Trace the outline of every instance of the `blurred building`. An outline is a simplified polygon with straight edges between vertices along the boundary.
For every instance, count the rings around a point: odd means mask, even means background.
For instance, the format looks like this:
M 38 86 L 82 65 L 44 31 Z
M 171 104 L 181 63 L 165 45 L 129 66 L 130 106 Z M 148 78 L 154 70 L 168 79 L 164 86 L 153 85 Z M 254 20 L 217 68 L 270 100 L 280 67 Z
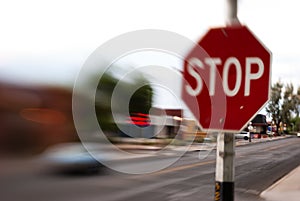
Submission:
M 267 130 L 268 124 L 266 119 L 266 115 L 261 114 L 257 114 L 251 121 L 252 122 L 252 126 L 256 129 L 255 130 L 254 132 L 258 134 L 266 134 L 267 132 Z
M 154 121 L 151 123 L 157 127 L 155 129 L 156 137 L 163 138 L 172 138 L 176 136 L 177 135 L 181 125 L 183 117 L 183 110 L 181 109 L 168 109 L 156 108 L 152 108 L 152 115 L 153 113 L 152 120 Z M 163 127 L 160 126 L 163 125 Z
M 77 140 L 76 132 L 73 124 L 72 113 L 72 92 L 69 90 L 57 87 L 20 86 L 6 83 L 0 83 L 0 153 L 37 153 L 43 150 L 48 146 L 57 143 Z

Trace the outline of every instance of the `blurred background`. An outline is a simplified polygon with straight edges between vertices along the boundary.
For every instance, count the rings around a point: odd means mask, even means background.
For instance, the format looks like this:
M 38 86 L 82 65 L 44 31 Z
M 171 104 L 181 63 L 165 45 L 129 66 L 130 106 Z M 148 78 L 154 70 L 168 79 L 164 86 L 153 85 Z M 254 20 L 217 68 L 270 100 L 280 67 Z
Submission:
M 160 29 L 175 32 L 196 42 L 211 27 L 225 26 L 225 1 L 218 0 L 202 1 L 195 0 L 189 1 L 121 1 L 115 0 L 107 2 L 97 1 L 74 1 L 62 0 L 42 1 L 32 0 L 24 1 L 13 0 L 0 2 L 0 166 L 0 200 L 100 200 L 119 200 L 132 196 L 130 200 L 154 199 L 155 195 L 162 200 L 185 200 L 185 194 L 194 195 L 200 191 L 202 197 L 211 200 L 213 195 L 214 155 L 210 154 L 216 140 L 216 134 L 201 132 L 178 97 L 181 97 L 181 80 L 167 74 L 161 75 L 157 72 L 147 74 L 140 72 L 124 80 L 119 79 L 129 71 L 143 65 L 163 66 L 180 75 L 183 67 L 181 59 L 164 53 L 134 54 L 118 62 L 100 78 L 96 76 L 98 70 L 104 67 L 98 64 L 84 83 L 89 86 L 91 80 L 98 80 L 95 101 L 95 112 L 100 125 L 108 139 L 124 151 L 139 154 L 142 161 L 138 162 L 132 158 L 118 162 L 124 159 L 123 155 L 109 155 L 100 150 L 94 129 L 87 133 L 90 142 L 86 147 L 82 146 L 74 124 L 72 112 L 72 99 L 73 87 L 81 68 L 90 55 L 102 44 L 119 35 L 127 32 L 144 29 Z M 300 31 L 297 27 L 299 16 L 299 3 L 291 0 L 282 1 L 266 0 L 239 0 L 239 20 L 248 26 L 273 53 L 272 84 L 292 84 L 292 91 L 299 89 L 300 42 Z M 134 177 L 106 169 L 100 176 L 79 178 L 77 172 L 84 172 L 84 176 L 97 172 L 102 165 L 93 157 L 88 154 L 86 148 L 94 151 L 103 160 L 114 159 L 113 165 L 127 168 L 136 163 L 142 165 L 138 168 L 147 170 L 162 161 L 180 157 L 186 145 L 194 142 L 197 151 L 202 150 L 208 157 L 203 164 L 199 162 L 198 154 L 191 154 L 176 165 L 172 166 L 172 170 L 160 178 L 160 173 L 151 177 Z M 118 82 L 123 89 L 124 94 L 119 94 L 117 104 L 119 106 L 118 121 L 114 121 L 111 109 L 111 93 Z M 129 102 L 129 114 L 122 113 L 123 101 L 129 90 L 142 85 L 132 95 Z M 256 164 L 257 158 L 252 160 L 249 155 L 250 161 L 245 162 L 240 178 L 252 178 L 246 173 L 264 166 L 260 164 L 248 170 L 246 164 Z M 161 76 L 172 85 L 172 92 L 148 83 L 156 81 Z M 145 159 L 145 153 L 155 153 L 172 144 L 172 149 L 152 160 Z M 259 192 L 276 180 L 272 178 L 260 185 L 251 185 Z M 65 175 L 49 174 L 48 170 L 57 170 L 72 172 L 72 179 Z M 263 115 L 264 121 L 256 122 L 267 135 L 267 121 Z M 242 192 L 246 192 L 250 182 L 241 182 Z M 273 165 L 270 155 L 258 156 Z M 204 165 L 203 176 L 198 176 L 197 168 Z M 187 168 L 193 168 L 188 179 L 184 177 Z M 90 116 L 83 116 L 82 121 L 89 125 Z M 138 191 L 131 190 L 131 194 L 127 192 L 128 186 L 135 187 Z M 300 125 L 293 121 L 293 132 Z M 261 153 L 275 149 L 263 147 Z M 281 171 L 274 171 L 278 178 L 282 176 Z M 82 99 L 88 101 L 89 97 L 83 95 Z M 196 184 L 201 179 L 201 185 Z M 117 123 L 124 127 L 119 128 Z
M 58 1 L 45 1 L 41 2 L 33 0 L 25 2 L 15 0 L 7 2 L 1 2 L 0 22 L 2 28 L 0 40 L 0 58 L 1 134 L 1 149 L 18 152 L 28 147 L 34 152 L 40 152 L 44 148 L 53 143 L 78 140 L 72 120 L 71 105 L 72 88 L 80 69 L 90 54 L 100 45 L 118 35 L 131 31 L 150 28 L 169 30 L 187 37 L 196 41 L 211 27 L 224 25 L 225 7 L 225 1 L 214 1 L 204 2 L 192 1 L 188 3 L 168 1 L 163 2 L 153 1 L 144 4 L 138 1 L 123 2 L 115 1 L 108 3 L 93 1 L 84 2 Z M 297 4 L 293 1 L 282 2 L 278 1 L 247 1 L 241 0 L 239 4 L 239 11 L 238 16 L 241 22 L 247 25 L 273 53 L 273 59 L 272 82 L 291 83 L 296 90 L 299 85 L 298 77 L 299 55 L 298 47 L 299 41 L 299 29 L 295 29 L 297 16 Z M 178 71 L 182 71 L 182 62 L 179 58 L 157 57 L 145 59 L 144 55 L 135 54 L 116 65 L 120 68 L 109 73 L 103 79 L 104 86 L 99 85 L 99 89 L 103 87 L 111 90 L 119 76 L 134 66 L 159 64 Z M 140 90 L 136 95 L 136 100 L 143 99 L 139 104 L 130 108 L 132 113 L 145 113 L 151 106 L 163 109 L 185 109 L 171 95 L 152 86 Z M 175 95 L 180 96 L 180 79 L 174 85 Z M 98 111 L 98 119 L 105 125 L 111 118 L 102 118 Z M 145 80 L 155 80 L 155 71 L 152 77 L 146 74 Z M 110 113 L 100 105 L 95 107 L 105 113 Z M 125 88 L 135 84 L 130 81 Z M 102 102 L 106 106 L 103 100 L 98 99 L 96 103 Z M 92 76 L 94 72 L 91 72 L 91 79 L 99 79 Z M 161 98 L 162 94 L 169 98 Z M 135 82 L 143 82 L 142 79 Z

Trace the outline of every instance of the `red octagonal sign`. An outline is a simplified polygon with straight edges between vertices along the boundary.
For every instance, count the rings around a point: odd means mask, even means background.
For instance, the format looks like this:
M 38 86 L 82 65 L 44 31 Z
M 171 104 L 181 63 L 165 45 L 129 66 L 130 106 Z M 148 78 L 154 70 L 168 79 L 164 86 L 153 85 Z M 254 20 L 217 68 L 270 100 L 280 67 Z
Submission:
M 185 59 L 184 68 L 184 78 L 186 82 L 183 84 L 182 95 L 183 99 L 198 121 L 203 130 L 209 130 L 231 132 L 240 131 L 268 101 L 269 97 L 271 66 L 271 53 L 251 32 L 246 26 L 238 26 L 234 27 L 229 27 L 210 29 L 188 55 Z

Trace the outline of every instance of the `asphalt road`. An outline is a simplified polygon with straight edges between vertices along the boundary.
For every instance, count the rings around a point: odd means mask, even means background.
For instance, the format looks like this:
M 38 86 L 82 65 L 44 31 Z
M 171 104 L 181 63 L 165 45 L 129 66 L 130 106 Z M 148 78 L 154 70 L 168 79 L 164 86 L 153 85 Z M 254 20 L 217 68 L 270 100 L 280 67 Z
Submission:
M 106 168 L 102 169 L 100 173 L 95 175 L 77 174 L 58 174 L 34 158 L 20 159 L 1 160 L 0 183 L 0 200 L 3 201 L 54 201 L 63 201 L 67 200 L 78 201 L 116 201 L 151 201 L 156 200 L 165 201 L 187 201 L 191 200 L 212 201 L 214 197 L 215 151 L 213 151 L 204 159 L 199 159 L 199 152 L 190 152 L 186 154 L 178 161 L 170 167 L 159 172 L 143 175 L 130 175 L 116 172 Z M 280 178 L 300 164 L 300 138 L 288 138 L 281 140 L 247 145 L 236 147 L 235 196 L 235 200 L 250 201 L 260 200 L 259 194 Z M 161 157 L 139 160 L 138 163 L 150 165 L 162 160 L 166 160 L 173 155 Z M 200 152 L 201 155 L 205 154 Z

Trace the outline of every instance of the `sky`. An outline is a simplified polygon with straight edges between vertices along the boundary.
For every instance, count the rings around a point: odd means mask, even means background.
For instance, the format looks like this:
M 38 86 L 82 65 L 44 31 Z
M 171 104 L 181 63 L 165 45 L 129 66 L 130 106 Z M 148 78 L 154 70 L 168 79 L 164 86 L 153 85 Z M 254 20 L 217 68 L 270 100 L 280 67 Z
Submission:
M 209 28 L 223 26 L 225 25 L 225 0 L 191 0 L 187 1 L 159 0 L 143 1 L 139 0 L 81 1 L 53 0 L 49 1 L 31 0 L 24 1 L 10 0 L 0 0 L 0 81 L 2 80 L 24 84 L 53 84 L 72 87 L 78 73 L 90 54 L 99 46 L 118 35 L 137 30 L 148 29 L 160 29 L 175 32 L 197 42 Z M 299 78 L 300 72 L 300 53 L 299 49 L 300 43 L 300 30 L 298 26 L 300 17 L 300 2 L 295 0 L 239 0 L 238 5 L 238 17 L 241 23 L 247 25 L 258 38 L 271 50 L 273 58 L 272 65 L 272 83 L 280 80 L 284 83 L 293 83 L 296 89 L 300 84 Z

